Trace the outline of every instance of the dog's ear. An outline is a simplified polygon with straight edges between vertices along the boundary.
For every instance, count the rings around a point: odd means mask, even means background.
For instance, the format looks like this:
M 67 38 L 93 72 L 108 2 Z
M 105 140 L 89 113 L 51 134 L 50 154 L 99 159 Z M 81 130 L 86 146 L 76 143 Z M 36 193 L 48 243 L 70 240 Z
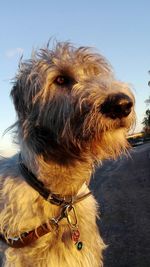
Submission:
M 23 89 L 20 81 L 16 81 L 14 84 L 14 85 L 11 91 L 10 95 L 12 98 L 14 103 L 15 109 L 18 115 L 19 119 L 24 118 L 27 112 L 27 109 L 25 105 L 24 98 L 24 92 L 23 94 L 24 88 Z
M 32 78 L 32 79 L 33 80 L 29 79 L 30 71 L 29 74 L 24 72 L 22 76 L 21 74 L 20 77 L 15 81 L 12 89 L 10 95 L 13 100 L 14 105 L 19 119 L 25 119 L 29 114 L 32 108 L 32 98 L 36 92 L 40 87 L 38 81 L 37 83 L 38 78 L 35 74 Z

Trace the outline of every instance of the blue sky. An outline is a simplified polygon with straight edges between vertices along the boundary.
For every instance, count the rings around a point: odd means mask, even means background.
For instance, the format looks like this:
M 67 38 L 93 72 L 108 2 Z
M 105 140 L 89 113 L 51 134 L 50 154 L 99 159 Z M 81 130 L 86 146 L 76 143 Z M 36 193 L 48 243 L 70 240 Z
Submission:
M 93 46 L 108 59 L 112 65 L 118 79 L 130 83 L 133 87 L 134 92 L 136 99 L 136 109 L 138 121 L 136 131 L 140 130 L 142 121 L 146 108 L 145 100 L 150 94 L 150 89 L 147 84 L 150 79 L 148 72 L 150 68 L 150 0 L 125 0 L 127 1 L 119 0 L 78 0 L 74 1 L 70 0 L 41 0 L 30 0 L 23 1 L 15 0 L 11 1 L 6 0 L 1 2 L 0 7 L 0 152 L 5 146 L 7 149 L 11 146 L 9 134 L 2 138 L 2 135 L 5 129 L 15 122 L 15 114 L 14 109 L 9 97 L 10 90 L 12 85 L 11 80 L 16 74 L 19 59 L 22 53 L 25 59 L 30 57 L 32 48 L 37 48 L 45 45 L 51 36 L 60 41 L 70 41 L 77 45 Z

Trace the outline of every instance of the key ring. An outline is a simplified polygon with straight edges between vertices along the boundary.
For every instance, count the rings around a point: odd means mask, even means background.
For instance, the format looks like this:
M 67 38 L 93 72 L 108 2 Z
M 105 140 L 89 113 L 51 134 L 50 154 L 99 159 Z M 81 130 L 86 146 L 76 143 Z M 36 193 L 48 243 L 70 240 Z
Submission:
M 78 221 L 77 218 L 75 207 L 72 205 L 67 205 L 65 211 L 65 215 L 67 219 L 68 223 L 69 224 L 71 228 L 77 228 Z M 70 213 L 72 209 L 73 220 L 72 217 L 71 219 Z

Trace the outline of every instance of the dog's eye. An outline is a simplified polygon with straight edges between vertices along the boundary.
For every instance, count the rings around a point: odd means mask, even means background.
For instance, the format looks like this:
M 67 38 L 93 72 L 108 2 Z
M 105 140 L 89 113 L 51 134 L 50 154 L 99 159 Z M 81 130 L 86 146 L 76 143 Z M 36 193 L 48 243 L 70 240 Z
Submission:
M 55 83 L 59 85 L 64 85 L 68 83 L 69 81 L 69 79 L 67 77 L 63 76 L 59 76 L 55 79 Z
M 71 77 L 63 75 L 60 75 L 56 77 L 54 81 L 55 84 L 59 86 L 67 86 L 68 88 L 72 86 L 76 83 L 75 79 Z

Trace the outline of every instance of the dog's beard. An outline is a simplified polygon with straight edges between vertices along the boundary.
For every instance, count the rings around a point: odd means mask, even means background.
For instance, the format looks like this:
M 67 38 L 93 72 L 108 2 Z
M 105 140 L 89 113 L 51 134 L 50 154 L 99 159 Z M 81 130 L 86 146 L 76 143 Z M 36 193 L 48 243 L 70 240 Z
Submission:
M 69 135 L 67 139 L 67 135 L 63 135 L 63 129 L 60 134 L 57 130 L 56 133 L 53 128 L 46 127 L 38 125 L 39 126 L 32 126 L 26 130 L 27 134 L 23 138 L 29 149 L 38 155 L 42 155 L 46 161 L 49 160 L 57 161 L 64 163 L 69 161 L 70 160 L 80 158 L 81 151 L 80 149 L 79 142 L 75 142 L 75 139 Z
M 100 160 L 104 158 L 115 158 L 123 152 L 125 152 L 127 147 L 128 147 L 128 143 L 126 139 L 127 129 L 125 121 L 119 121 L 115 122 L 103 120 L 101 114 L 97 113 L 94 114 L 86 112 L 85 111 L 84 115 L 75 117 L 67 118 L 67 121 L 63 120 L 62 122 L 55 120 L 53 125 L 51 119 L 48 115 L 46 119 L 40 121 L 38 117 L 34 122 L 33 119 L 27 120 L 23 125 L 23 138 L 30 150 L 38 155 L 42 155 L 46 161 L 51 160 L 60 162 L 64 164 L 76 159 L 83 160 L 88 157 Z M 131 120 L 130 122 L 129 127 L 131 124 Z M 58 123 L 59 129 L 57 126 Z

